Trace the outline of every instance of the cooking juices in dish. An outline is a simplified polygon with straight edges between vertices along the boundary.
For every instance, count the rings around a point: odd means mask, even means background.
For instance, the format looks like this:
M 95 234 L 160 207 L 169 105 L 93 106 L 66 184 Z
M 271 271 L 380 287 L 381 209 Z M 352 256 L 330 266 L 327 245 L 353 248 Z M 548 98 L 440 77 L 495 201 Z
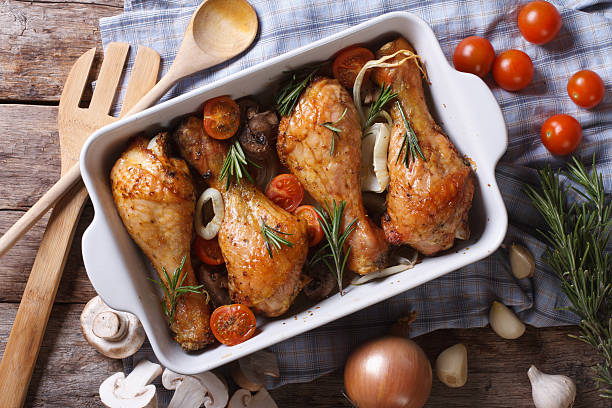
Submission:
M 192 115 L 183 119 L 171 134 L 163 132 L 151 143 L 138 136 L 118 160 L 110 173 L 114 200 L 126 228 L 159 273 L 165 296 L 163 305 L 176 341 L 186 350 L 197 350 L 212 342 L 209 309 L 235 303 L 232 310 L 241 311 L 224 319 L 224 326 L 241 325 L 245 309 L 270 317 L 284 315 L 302 290 L 313 302 L 331 294 L 336 279 L 341 291 L 344 271 L 366 276 L 398 263 L 393 251 L 405 244 L 428 256 L 452 247 L 455 239 L 469 238 L 467 219 L 474 189 L 474 176 L 471 169 L 429 114 L 423 93 L 422 64 L 409 43 L 402 38 L 381 46 L 375 59 L 373 52 L 358 46 L 340 52 L 331 72 L 329 63 L 304 68 L 288 79 L 277 95 L 275 110 L 262 111 L 255 102 L 244 98 L 235 102 L 225 95 L 206 102 L 203 119 Z M 200 262 L 203 242 L 196 242 L 193 259 L 190 255 L 196 192 L 204 186 L 217 190 L 223 198 L 223 218 L 216 237 L 224 262 Z M 375 162 L 377 175 L 384 174 L 381 199 L 386 196 L 382 217 L 367 212 L 362 199 L 363 173 L 367 163 Z M 287 169 L 268 186 L 274 166 L 280 161 Z M 374 138 L 374 148 L 362 149 L 363 136 Z M 199 286 L 192 268 L 193 260 L 203 285 Z M 223 337 L 216 328 L 216 338 L 225 343 L 237 344 Z M 302 188 L 307 194 L 302 203 Z

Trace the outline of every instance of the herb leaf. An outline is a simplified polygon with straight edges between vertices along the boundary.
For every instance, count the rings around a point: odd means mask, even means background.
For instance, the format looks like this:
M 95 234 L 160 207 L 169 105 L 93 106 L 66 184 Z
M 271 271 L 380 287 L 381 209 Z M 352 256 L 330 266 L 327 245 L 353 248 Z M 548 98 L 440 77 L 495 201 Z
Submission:
M 345 107 L 345 108 L 340 118 L 333 122 L 325 122 L 320 124 L 320 125 L 325 127 L 333 132 L 331 148 L 330 154 L 333 156 L 335 152 L 335 142 L 336 136 L 339 140 L 340 136 L 340 132 L 343 130 L 335 126 L 345 117 L 348 108 Z
M 228 190 L 233 178 L 239 185 L 241 178 L 245 177 L 253 183 L 253 180 L 246 167 L 248 163 L 258 168 L 261 168 L 261 166 L 249 159 L 245 154 L 237 138 L 234 140 L 226 156 L 219 176 L 219 180 L 226 179 L 226 190 Z
M 426 160 L 420 147 L 419 142 L 417 136 L 410 124 L 405 115 L 401 104 L 399 100 L 396 100 L 396 104 L 401 115 L 406 129 L 403 142 L 399 152 L 396 159 L 396 164 L 399 160 L 403 150 L 404 152 L 404 156 L 403 160 L 406 167 L 409 167 L 409 164 L 414 158 L 415 160 L 417 153 L 425 162 Z
M 399 95 L 395 92 L 391 92 L 391 84 L 387 85 L 386 87 L 384 83 L 381 86 L 381 90 L 375 102 L 371 106 L 365 123 L 363 127 L 364 129 L 370 127 L 374 122 L 374 121 L 383 109 L 385 105 L 394 99 Z
M 277 251 L 281 249 L 281 244 L 290 247 L 290 248 L 294 246 L 294 243 L 293 243 L 282 236 L 283 235 L 288 236 L 294 234 L 283 232 L 279 230 L 269 226 L 261 219 L 261 232 L 263 236 L 266 243 L 266 247 L 270 258 L 273 258 L 272 247 L 274 247 Z
M 548 227 L 547 231 L 539 231 L 549 247 L 543 259 L 557 274 L 561 280 L 561 288 L 573 305 L 567 309 L 579 316 L 581 334 L 574 337 L 588 344 L 600 353 L 602 360 L 594 369 L 595 373 L 594 380 L 599 383 L 602 398 L 612 398 L 612 301 L 612 254 L 608 249 L 612 225 L 612 202 L 606 199 L 602 175 L 596 172 L 594 157 L 592 172 L 588 173 L 582 163 L 574 157 L 572 163 L 567 164 L 568 171 L 556 173 L 549 167 L 539 171 L 540 186 L 538 190 L 528 185 L 524 189 L 535 207 L 543 217 Z M 581 188 L 572 187 L 573 191 L 582 197 L 583 202 L 567 205 L 566 200 L 569 191 L 560 184 L 559 177 L 562 173 Z
M 343 250 L 344 244 L 356 227 L 357 218 L 353 219 L 349 225 L 341 233 L 341 228 L 344 210 L 346 206 L 346 202 L 342 201 L 338 205 L 334 199 L 332 208 L 325 202 L 325 211 L 315 208 L 318 215 L 318 220 L 323 230 L 327 243 L 316 252 L 310 263 L 314 264 L 318 262 L 323 262 L 336 278 L 340 293 L 343 294 L 342 282 L 343 274 L 346 264 L 352 248 L 350 246 L 344 254 Z M 329 258 L 333 259 L 333 265 L 330 261 Z
M 164 266 L 162 268 L 167 284 L 166 286 L 162 281 L 149 278 L 152 282 L 157 283 L 162 289 L 167 299 L 161 303 L 165 314 L 169 319 L 170 324 L 172 324 L 176 310 L 178 298 L 185 293 L 206 293 L 207 303 L 209 299 L 208 293 L 204 290 L 202 290 L 203 285 L 193 286 L 182 286 L 187 274 L 181 274 L 186 260 L 186 256 L 184 256 L 179 267 L 175 269 L 174 273 L 171 278 Z
M 283 116 L 290 116 L 298 102 L 301 94 L 321 67 L 328 64 L 328 62 L 304 67 L 292 72 L 287 72 L 288 78 L 283 85 L 275 98 L 275 102 L 278 112 Z

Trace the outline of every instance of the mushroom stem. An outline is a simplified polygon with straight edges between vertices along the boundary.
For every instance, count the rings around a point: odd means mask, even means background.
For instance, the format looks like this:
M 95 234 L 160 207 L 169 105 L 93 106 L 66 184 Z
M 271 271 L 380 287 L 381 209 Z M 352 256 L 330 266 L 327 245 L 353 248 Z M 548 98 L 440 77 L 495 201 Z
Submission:
M 108 341 L 118 341 L 124 338 L 127 333 L 128 322 L 126 317 L 112 311 L 105 311 L 97 314 L 94 318 L 92 328 L 93 333 L 98 337 Z
M 125 388 L 134 390 L 141 389 L 150 383 L 163 372 L 160 365 L 153 363 L 147 360 L 141 360 L 134 368 L 130 374 L 126 378 L 124 384 Z

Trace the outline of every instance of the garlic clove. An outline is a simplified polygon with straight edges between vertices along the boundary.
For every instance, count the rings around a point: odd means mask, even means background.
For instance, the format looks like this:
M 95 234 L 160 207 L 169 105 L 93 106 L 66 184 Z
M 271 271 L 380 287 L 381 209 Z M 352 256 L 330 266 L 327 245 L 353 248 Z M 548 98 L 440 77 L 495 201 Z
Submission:
M 512 311 L 500 302 L 494 301 L 489 312 L 489 323 L 496 334 L 505 339 L 515 339 L 523 335 L 525 331 L 525 326 Z
M 529 250 L 520 244 L 513 243 L 509 251 L 509 258 L 513 275 L 518 279 L 528 278 L 533 276 L 535 268 L 535 262 L 533 257 Z
M 532 397 L 536 408 L 572 408 L 576 394 L 576 386 L 572 379 L 566 376 L 560 375 L 551 375 L 542 372 L 533 365 L 528 369 L 528 374 L 532 387 Z
M 454 388 L 462 387 L 467 381 L 467 376 L 468 372 L 467 365 L 467 349 L 465 345 L 461 343 L 459 343 L 442 351 L 436 360 L 435 369 L 438 379 L 443 383 L 449 387 Z

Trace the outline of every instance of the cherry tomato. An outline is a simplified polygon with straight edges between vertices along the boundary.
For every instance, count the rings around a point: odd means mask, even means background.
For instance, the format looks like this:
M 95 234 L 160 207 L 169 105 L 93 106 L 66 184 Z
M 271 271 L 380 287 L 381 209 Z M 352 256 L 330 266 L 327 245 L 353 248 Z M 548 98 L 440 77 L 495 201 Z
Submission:
M 246 306 L 242 304 L 233 304 L 221 306 L 215 309 L 211 315 L 210 320 L 210 324 L 213 334 L 218 341 L 226 345 L 231 346 L 241 343 L 249 339 L 254 335 L 256 328 L 256 319 L 252 311 Z
M 339 52 L 332 65 L 333 76 L 345 87 L 350 89 L 353 87 L 356 77 L 365 63 L 374 59 L 374 54 L 366 48 L 357 46 L 351 46 Z M 369 69 L 364 75 L 364 82 L 368 80 L 370 73 Z
M 567 86 L 567 90 L 570 97 L 577 105 L 586 108 L 591 108 L 600 103 L 604 96 L 605 90 L 604 82 L 598 74 L 589 70 L 583 70 L 574 74 L 570 79 Z
M 203 117 L 203 125 L 207 134 L 216 139 L 227 139 L 233 136 L 238 130 L 240 123 L 240 110 L 236 102 L 227 96 L 221 96 L 209 100 L 204 104 Z
M 297 177 L 291 174 L 280 174 L 272 179 L 268 185 L 265 194 L 269 199 L 280 207 L 289 212 L 293 212 L 298 207 L 302 200 L 304 195 L 304 191 L 302 186 Z
M 456 48 L 453 57 L 453 64 L 458 71 L 466 72 L 474 74 L 482 78 L 489 72 L 493 63 L 495 56 L 495 52 L 490 42 L 484 38 L 476 36 L 471 36 L 461 41 Z
M 516 91 L 525 88 L 532 80 L 534 73 L 533 63 L 527 54 L 519 50 L 510 49 L 504 52 L 497 57 L 493 64 L 493 76 L 498 85 L 504 89 L 510 91 Z
M 224 261 L 220 247 L 217 238 L 207 240 L 197 235 L 193 245 L 193 249 L 200 260 L 204 263 L 210 265 L 220 265 L 224 263 Z
M 582 138 L 582 129 L 578 121 L 571 116 L 563 114 L 555 115 L 546 120 L 541 129 L 541 139 L 546 148 L 554 155 L 566 155 L 572 153 L 579 144 Z
M 555 6 L 546 1 L 539 0 L 530 2 L 521 8 L 518 17 L 518 26 L 521 33 L 526 40 L 532 43 L 539 44 L 544 44 L 549 42 L 557 35 L 561 28 L 562 24 L 561 17 Z
M 298 206 L 294 214 L 299 218 L 305 220 L 307 223 L 307 232 L 309 240 L 309 247 L 316 246 L 322 239 L 324 234 L 321 226 L 319 222 L 319 217 L 315 210 L 312 206 L 308 205 Z

